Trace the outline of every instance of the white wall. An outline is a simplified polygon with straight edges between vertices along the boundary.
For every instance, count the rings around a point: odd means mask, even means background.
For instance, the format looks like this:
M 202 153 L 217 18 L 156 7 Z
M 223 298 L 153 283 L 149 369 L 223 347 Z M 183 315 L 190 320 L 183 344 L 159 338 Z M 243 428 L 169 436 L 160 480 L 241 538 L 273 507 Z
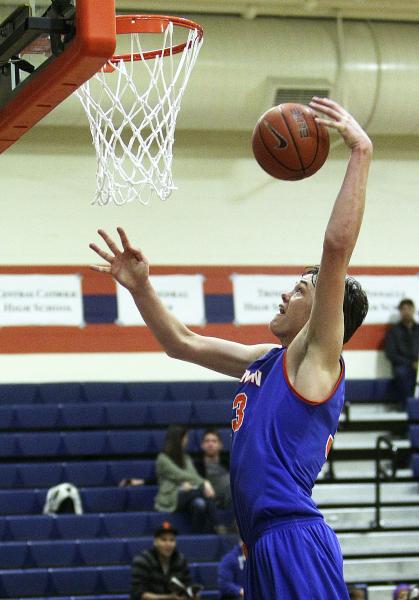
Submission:
M 14 265 L 47 265 L 86 264 L 94 260 L 87 246 L 99 225 L 112 231 L 119 224 L 125 226 L 133 241 L 141 246 L 154 264 L 168 265 L 173 264 L 308 264 L 319 260 L 323 233 L 332 204 L 343 176 L 348 153 L 344 147 L 336 148 L 321 171 L 309 180 L 290 183 L 275 181 L 264 174 L 250 155 L 249 133 L 179 132 L 175 149 L 175 175 L 178 189 L 165 204 L 156 198 L 149 207 L 133 204 L 123 207 L 92 207 L 89 203 L 94 194 L 95 161 L 87 129 L 57 129 L 41 127 L 30 132 L 1 157 L 1 205 L 0 242 L 2 264 Z M 368 191 L 368 201 L 363 228 L 352 263 L 356 265 L 418 265 L 418 242 L 419 138 L 376 139 L 376 150 Z M 107 379 L 208 379 L 208 371 L 170 361 L 160 355 L 63 355 L 11 356 L 0 354 L 0 381 L 29 381 Z M 387 365 L 380 354 L 352 352 L 348 358 L 348 377 L 370 377 L 388 375 Z

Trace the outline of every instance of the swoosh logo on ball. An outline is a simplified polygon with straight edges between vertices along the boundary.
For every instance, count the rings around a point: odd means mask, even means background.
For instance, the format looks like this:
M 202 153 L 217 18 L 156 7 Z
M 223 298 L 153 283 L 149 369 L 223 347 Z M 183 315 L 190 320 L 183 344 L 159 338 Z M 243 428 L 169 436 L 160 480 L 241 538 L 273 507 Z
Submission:
M 264 125 L 268 128 L 278 141 L 278 144 L 274 147 L 276 148 L 283 149 L 287 148 L 288 144 L 288 143 L 287 139 L 282 136 L 269 122 L 265 120 Z

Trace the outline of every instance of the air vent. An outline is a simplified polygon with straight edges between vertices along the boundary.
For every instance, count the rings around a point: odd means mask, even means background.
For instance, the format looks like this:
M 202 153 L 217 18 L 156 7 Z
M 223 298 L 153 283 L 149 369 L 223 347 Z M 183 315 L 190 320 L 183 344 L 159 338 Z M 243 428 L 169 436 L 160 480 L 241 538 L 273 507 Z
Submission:
M 273 101 L 272 106 L 276 106 L 283 103 L 294 102 L 294 103 L 307 104 L 309 103 L 313 96 L 324 97 L 329 97 L 330 90 L 325 88 L 321 89 L 306 89 L 276 88 L 274 91 L 274 97 Z

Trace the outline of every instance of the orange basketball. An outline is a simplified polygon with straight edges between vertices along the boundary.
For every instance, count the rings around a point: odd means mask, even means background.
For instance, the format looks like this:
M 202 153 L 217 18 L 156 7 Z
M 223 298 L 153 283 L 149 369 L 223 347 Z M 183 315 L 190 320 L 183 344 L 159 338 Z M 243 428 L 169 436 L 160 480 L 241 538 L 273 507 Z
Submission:
M 314 118 L 315 114 L 313 110 L 307 106 L 295 103 L 284 103 L 269 110 L 260 117 L 255 127 L 252 138 L 252 146 L 255 158 L 259 164 L 269 175 L 282 180 L 299 180 L 310 176 L 319 170 L 326 160 L 329 152 L 329 135 L 326 127 L 316 122 Z

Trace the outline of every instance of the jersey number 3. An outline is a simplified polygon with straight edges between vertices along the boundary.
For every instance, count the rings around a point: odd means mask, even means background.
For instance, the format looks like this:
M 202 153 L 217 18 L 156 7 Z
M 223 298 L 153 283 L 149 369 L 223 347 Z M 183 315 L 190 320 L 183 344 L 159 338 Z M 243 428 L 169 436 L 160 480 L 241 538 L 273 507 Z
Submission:
M 232 408 L 235 410 L 235 418 L 232 419 L 232 428 L 233 432 L 237 432 L 240 428 L 243 422 L 244 418 L 244 413 L 246 408 L 247 402 L 247 398 L 246 394 L 240 393 L 234 399 Z

